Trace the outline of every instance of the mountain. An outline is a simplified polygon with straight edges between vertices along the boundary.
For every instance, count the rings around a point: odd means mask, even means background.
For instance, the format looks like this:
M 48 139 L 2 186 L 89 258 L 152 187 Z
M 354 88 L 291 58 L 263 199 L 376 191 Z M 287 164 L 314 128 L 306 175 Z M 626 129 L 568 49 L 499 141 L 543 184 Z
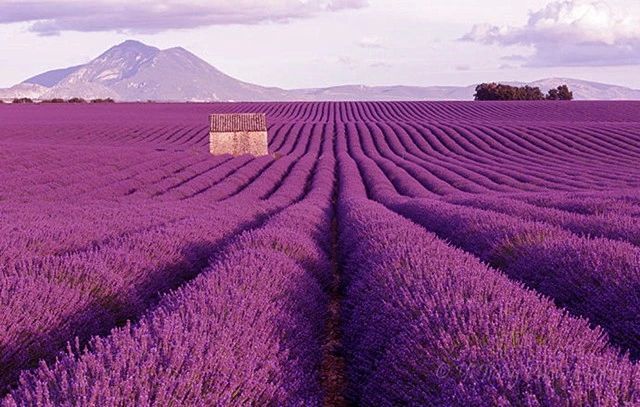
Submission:
M 121 101 L 232 101 L 301 100 L 305 101 L 328 100 L 472 100 L 475 86 L 380 86 L 348 85 L 320 88 L 286 90 L 274 87 L 266 87 L 241 81 L 223 73 L 205 61 L 181 47 L 162 50 L 136 41 L 129 40 L 111 48 L 87 64 L 49 71 L 30 78 L 19 84 L 7 89 L 0 89 L 0 99 L 12 99 L 18 97 L 40 99 L 82 97 L 86 99 L 101 98 L 111 98 Z M 620 86 L 563 78 L 550 78 L 529 83 L 529 85 L 541 87 L 545 92 L 550 88 L 566 83 L 573 91 L 576 99 L 593 100 L 640 99 L 640 91 Z
M 90 98 L 111 98 L 123 101 L 144 101 L 148 100 L 189 101 L 244 100 L 268 100 L 284 97 L 282 90 L 258 86 L 237 80 L 223 73 L 188 51 L 180 47 L 163 50 L 135 41 L 129 40 L 111 48 L 87 64 L 48 72 L 28 79 L 23 83 L 36 84 L 48 88 L 40 95 L 40 99 L 77 97 Z

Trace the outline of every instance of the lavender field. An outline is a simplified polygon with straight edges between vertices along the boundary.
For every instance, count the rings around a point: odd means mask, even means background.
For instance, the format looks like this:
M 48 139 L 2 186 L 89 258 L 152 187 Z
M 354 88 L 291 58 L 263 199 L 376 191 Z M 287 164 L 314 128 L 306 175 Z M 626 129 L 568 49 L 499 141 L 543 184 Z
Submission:
M 59 105 L 0 105 L 0 405 L 5 406 L 211 406 L 215 405 L 340 406 L 640 406 L 640 155 L 640 102 L 541 102 L 378 102 Z M 208 114 L 229 112 L 266 112 L 271 156 L 211 156 L 208 151 Z

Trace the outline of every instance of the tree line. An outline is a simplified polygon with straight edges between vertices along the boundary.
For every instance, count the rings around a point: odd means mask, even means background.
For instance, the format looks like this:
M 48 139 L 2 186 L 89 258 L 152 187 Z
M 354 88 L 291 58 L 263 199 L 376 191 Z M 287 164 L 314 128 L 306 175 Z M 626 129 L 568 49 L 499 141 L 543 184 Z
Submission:
M 103 99 L 93 99 L 87 100 L 82 98 L 74 97 L 66 100 L 61 98 L 45 99 L 38 102 L 39 103 L 116 103 L 113 99 L 109 98 Z M 24 97 L 22 98 L 14 98 L 12 101 L 13 104 L 26 104 L 37 103 L 33 99 Z M 0 102 L 4 103 L 1 99 Z
M 507 85 L 496 83 L 482 83 L 475 88 L 474 100 L 479 101 L 493 101 L 516 100 L 573 100 L 573 92 L 569 89 L 567 85 L 561 85 L 554 89 L 550 89 L 546 95 L 537 87 L 526 86 L 520 87 Z

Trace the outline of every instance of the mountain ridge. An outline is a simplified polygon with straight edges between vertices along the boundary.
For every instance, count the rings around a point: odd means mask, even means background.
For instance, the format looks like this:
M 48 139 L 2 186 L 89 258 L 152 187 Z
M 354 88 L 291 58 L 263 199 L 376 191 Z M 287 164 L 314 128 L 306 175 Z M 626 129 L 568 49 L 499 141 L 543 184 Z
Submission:
M 82 97 L 86 99 L 111 98 L 120 101 L 170 101 L 187 102 L 236 101 L 263 101 L 402 100 L 472 100 L 476 85 L 462 86 L 409 86 L 405 85 L 369 86 L 360 84 L 298 89 L 286 89 L 258 85 L 233 78 L 182 47 L 175 47 L 162 50 L 134 40 L 128 40 L 110 48 L 88 63 L 44 72 L 10 88 L 0 89 L 0 99 L 23 97 L 38 99 Z M 617 85 L 612 85 L 569 78 L 548 78 L 530 82 L 520 83 L 539 87 L 544 91 L 562 84 L 567 84 L 573 90 L 575 98 L 581 100 L 640 100 L 640 90 Z

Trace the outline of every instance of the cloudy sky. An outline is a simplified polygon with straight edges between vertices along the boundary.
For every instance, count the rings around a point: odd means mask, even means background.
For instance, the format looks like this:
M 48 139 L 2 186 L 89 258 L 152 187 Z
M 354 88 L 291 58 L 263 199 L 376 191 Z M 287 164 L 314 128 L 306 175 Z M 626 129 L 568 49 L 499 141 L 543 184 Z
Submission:
M 10 86 L 42 71 L 88 62 L 111 46 L 128 39 L 135 39 L 160 48 L 183 46 L 230 75 L 246 81 L 287 88 L 359 83 L 374 85 L 467 85 L 482 81 L 533 80 L 548 77 L 569 77 L 613 83 L 640 88 L 640 1 L 632 0 L 454 0 L 156 0 L 0 0 L 0 87 Z

